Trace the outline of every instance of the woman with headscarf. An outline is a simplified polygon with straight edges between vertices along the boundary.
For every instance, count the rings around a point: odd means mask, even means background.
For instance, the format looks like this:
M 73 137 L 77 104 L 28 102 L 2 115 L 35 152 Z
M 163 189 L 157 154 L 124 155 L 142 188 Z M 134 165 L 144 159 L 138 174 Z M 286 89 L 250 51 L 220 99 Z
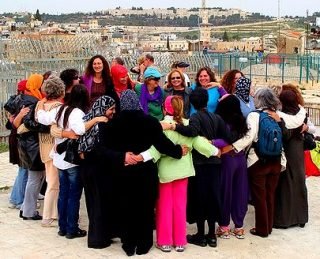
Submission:
M 124 66 L 119 64 L 116 64 L 112 66 L 110 70 L 114 86 L 114 88 L 118 96 L 120 97 L 121 93 L 126 90 L 128 89 L 132 89 L 131 81 L 128 75 L 128 71 Z
M 182 156 L 182 148 L 178 145 L 174 145 L 163 133 L 160 123 L 153 117 L 144 113 L 140 104 L 139 99 L 135 92 L 131 90 L 125 90 L 120 97 L 120 114 L 108 123 L 101 125 L 99 132 L 99 144 L 101 151 L 97 153 L 110 169 L 114 171 L 114 175 L 117 179 L 114 197 L 116 201 L 119 213 L 118 217 L 120 229 L 120 234 L 123 245 L 121 246 L 129 257 L 135 254 L 147 254 L 153 244 L 153 222 L 154 208 L 157 195 L 158 178 L 157 171 L 157 166 L 151 161 L 134 165 L 126 165 L 128 153 L 138 154 L 149 149 L 153 144 L 160 152 L 178 159 Z M 103 151 L 110 149 L 120 154 L 112 160 L 107 162 L 108 155 Z
M 43 97 L 40 90 L 43 80 L 43 76 L 39 74 L 33 74 L 28 79 L 26 86 L 25 94 L 21 94 L 18 102 L 17 103 L 17 110 L 20 110 L 24 107 L 28 107 L 31 109 L 25 117 L 16 116 L 12 124 L 19 130 L 19 127 L 25 127 L 24 133 L 18 134 L 18 144 L 19 156 L 22 167 L 27 168 L 28 170 L 28 179 L 26 187 L 24 201 L 21 207 L 20 213 L 20 217 L 24 219 L 41 220 L 42 218 L 36 210 L 38 196 L 44 177 L 44 165 L 41 161 L 39 147 L 39 132 L 49 132 L 49 127 L 42 125 L 35 121 L 34 113 L 37 102 Z
M 80 171 L 82 181 L 84 188 L 86 205 L 89 223 L 88 232 L 88 239 L 87 243 L 89 248 L 94 248 L 99 249 L 107 247 L 111 244 L 111 239 L 114 235 L 113 226 L 114 228 L 114 220 L 112 216 L 114 212 L 112 204 L 113 202 L 112 189 L 114 185 L 112 180 L 112 176 L 103 160 L 98 158 L 97 153 L 97 146 L 99 142 L 99 130 L 103 123 L 102 122 L 95 125 L 79 139 L 79 150 L 83 155 L 84 158 L 81 164 Z M 115 100 L 108 96 L 103 95 L 94 102 L 92 107 L 84 117 L 84 121 L 88 121 L 98 116 L 106 116 L 110 121 L 115 113 Z
M 251 80 L 247 78 L 243 77 L 241 77 L 236 81 L 235 85 L 235 89 L 234 94 L 240 101 L 240 106 L 243 116 L 246 118 L 251 111 L 255 110 L 254 101 L 253 97 L 250 94 Z
M 274 227 L 279 228 L 286 228 L 296 226 L 304 227 L 308 220 L 308 208 L 307 189 L 305 181 L 304 153 L 303 144 L 302 125 L 294 129 L 289 130 L 287 135 L 283 142 L 285 154 L 287 159 L 286 171 L 280 175 L 279 181 L 276 192 L 275 203 L 274 223 Z M 296 115 L 299 111 L 299 98 L 295 92 L 291 90 L 282 90 L 282 91 L 279 97 L 282 105 L 282 112 L 293 115 Z

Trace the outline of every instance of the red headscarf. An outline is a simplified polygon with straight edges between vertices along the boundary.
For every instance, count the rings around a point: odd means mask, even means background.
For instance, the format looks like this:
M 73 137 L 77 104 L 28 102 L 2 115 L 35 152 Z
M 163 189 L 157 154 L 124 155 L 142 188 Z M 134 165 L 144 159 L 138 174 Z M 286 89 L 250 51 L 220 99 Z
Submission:
M 18 85 L 17 90 L 20 92 L 24 92 L 26 89 L 27 80 L 22 80 L 18 82 L 17 87 Z
M 117 64 L 115 64 L 115 65 L 111 67 L 111 75 L 113 80 L 114 88 L 119 97 L 120 96 L 122 92 L 128 89 L 128 80 L 124 83 L 120 82 L 120 78 L 124 78 L 124 77 L 128 76 L 128 71 L 124 66 Z

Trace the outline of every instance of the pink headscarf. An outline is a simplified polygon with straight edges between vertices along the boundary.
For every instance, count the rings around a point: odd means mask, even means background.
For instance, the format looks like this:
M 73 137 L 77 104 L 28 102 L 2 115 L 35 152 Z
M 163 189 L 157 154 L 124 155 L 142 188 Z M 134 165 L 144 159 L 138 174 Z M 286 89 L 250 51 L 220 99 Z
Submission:
M 172 106 L 172 102 L 171 104 L 172 98 L 175 96 L 168 96 L 165 100 L 164 104 L 164 108 L 166 112 L 168 115 L 172 115 L 174 114 L 174 110 Z

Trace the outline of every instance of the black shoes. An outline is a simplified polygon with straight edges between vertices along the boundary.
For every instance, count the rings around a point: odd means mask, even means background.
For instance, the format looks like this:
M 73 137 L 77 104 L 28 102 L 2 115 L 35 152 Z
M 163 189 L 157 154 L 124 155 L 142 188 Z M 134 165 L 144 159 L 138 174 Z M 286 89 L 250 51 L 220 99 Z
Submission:
M 66 232 L 61 230 L 59 230 L 58 233 L 59 236 L 65 236 L 66 234 Z
M 210 247 L 217 247 L 217 239 L 216 234 L 211 235 L 207 234 L 209 235 L 206 235 L 206 239 L 207 243 Z
M 207 245 L 207 240 L 204 236 L 200 236 L 200 235 L 195 234 L 193 235 L 187 235 L 187 241 L 188 243 L 202 247 L 208 246 Z
M 256 228 L 252 228 L 251 230 L 250 228 L 250 232 L 252 235 L 259 236 L 264 238 L 268 237 L 268 234 L 265 235 L 257 233 L 256 230 Z
M 135 255 L 136 246 L 134 245 L 124 243 L 122 246 L 122 248 L 125 252 L 127 256 L 131 256 Z
M 23 216 L 23 212 L 21 209 L 19 212 L 19 217 L 23 219 L 24 220 L 42 220 L 42 216 L 38 214 L 40 213 L 37 211 L 36 210 L 36 214 L 34 216 L 30 217 L 25 217 Z
M 78 232 L 72 233 L 66 233 L 65 237 L 68 239 L 71 239 L 84 237 L 88 234 L 87 233 L 85 230 L 81 230 L 80 228 L 76 231 Z M 58 233 L 59 235 L 60 230 Z

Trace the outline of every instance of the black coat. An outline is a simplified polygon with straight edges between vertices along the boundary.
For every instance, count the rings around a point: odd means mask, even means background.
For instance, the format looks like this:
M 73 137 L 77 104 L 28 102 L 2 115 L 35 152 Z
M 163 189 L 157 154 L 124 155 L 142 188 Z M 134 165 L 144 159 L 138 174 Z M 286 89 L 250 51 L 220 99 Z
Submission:
M 17 96 L 16 105 L 16 114 L 24 107 L 30 107 L 30 112 L 23 118 L 22 122 L 29 131 L 25 133 L 18 135 L 18 148 L 20 161 L 22 167 L 32 170 L 37 171 L 41 171 L 45 169 L 44 165 L 41 160 L 40 156 L 39 147 L 39 132 L 48 133 L 50 132 L 50 126 L 46 126 L 39 123 L 35 121 L 35 109 L 38 99 L 32 96 L 23 94 Z

